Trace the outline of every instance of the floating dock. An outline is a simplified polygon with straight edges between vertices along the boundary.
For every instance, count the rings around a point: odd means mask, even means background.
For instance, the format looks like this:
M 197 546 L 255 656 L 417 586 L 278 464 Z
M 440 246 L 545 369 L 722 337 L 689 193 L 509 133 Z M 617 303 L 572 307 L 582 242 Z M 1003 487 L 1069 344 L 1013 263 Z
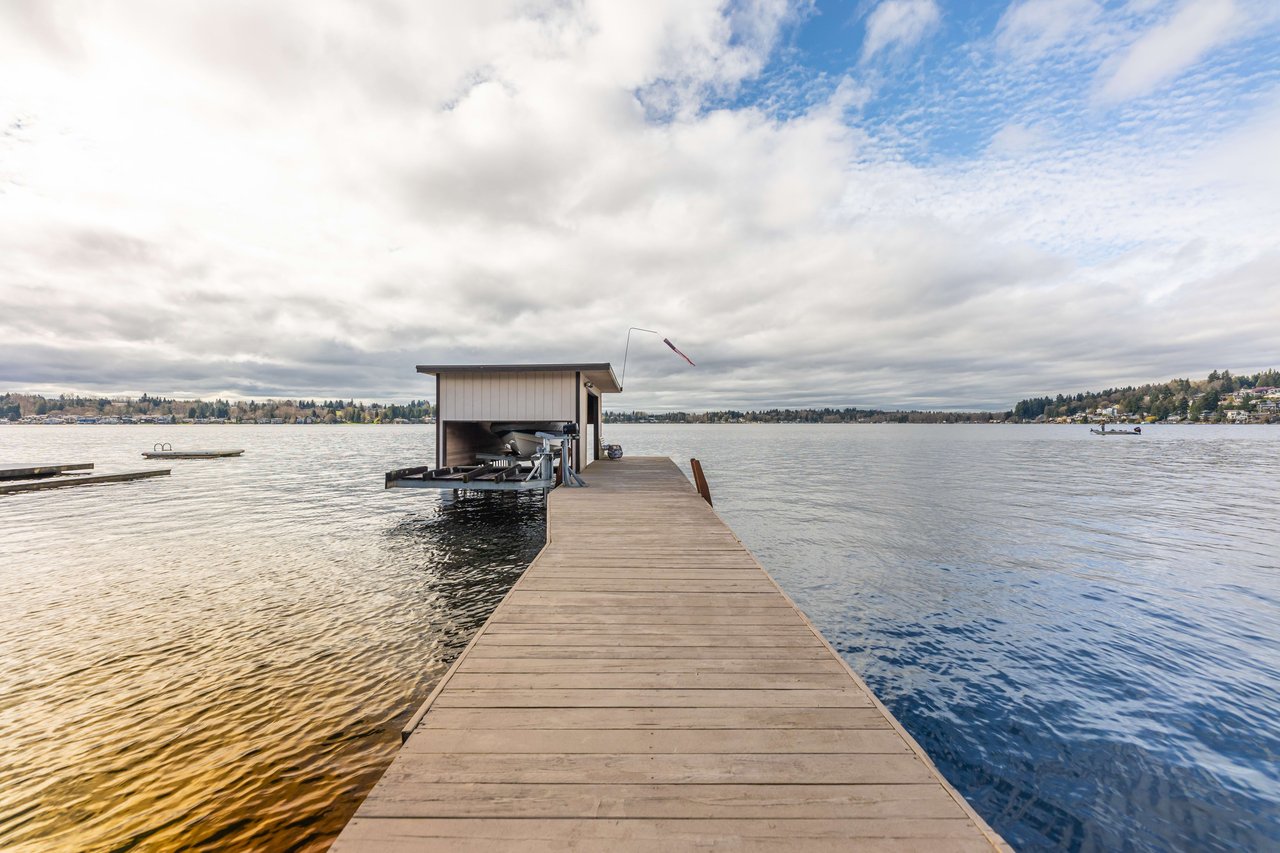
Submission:
M 37 474 L 31 479 L 5 478 L 0 480 L 0 495 L 88 485 L 124 482 L 154 477 L 171 475 L 170 469 L 156 469 L 124 472 L 81 475 L 69 472 L 68 465 L 52 467 L 62 467 L 68 471 L 49 474 Z M 89 466 L 71 466 L 76 468 L 93 467 Z
M 0 481 L 23 479 L 30 479 L 57 476 L 69 472 L 89 470 L 94 469 L 94 463 L 36 464 L 24 463 L 26 464 L 0 464 Z
M 547 544 L 410 721 L 401 751 L 334 844 L 332 851 L 642 850 L 668 852 L 687 849 L 816 851 L 901 850 L 989 851 L 1010 849 L 938 772 L 925 754 L 799 611 L 668 458 L 596 461 L 583 472 L 589 489 L 555 489 L 548 498 Z
M 238 457 L 244 453 L 244 449 L 232 449 L 230 450 L 203 450 L 183 451 L 167 450 L 143 452 L 142 457 L 150 459 L 204 459 Z

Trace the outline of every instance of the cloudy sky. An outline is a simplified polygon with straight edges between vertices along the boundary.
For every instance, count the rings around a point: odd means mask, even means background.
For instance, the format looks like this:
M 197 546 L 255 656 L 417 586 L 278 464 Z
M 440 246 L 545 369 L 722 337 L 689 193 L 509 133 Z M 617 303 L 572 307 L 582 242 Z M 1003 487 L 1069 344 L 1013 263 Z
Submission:
M 118 0 L 0 0 L 0 389 L 177 395 L 419 397 L 433 389 L 412 367 L 421 362 L 608 360 L 620 363 L 628 325 L 660 329 L 699 363 L 691 369 L 650 336 L 634 339 L 622 409 L 751 407 L 785 403 L 1005 409 L 1024 396 L 1280 364 L 1280 5 L 1273 0 L 864 0 L 706 0 L 240 1 Z

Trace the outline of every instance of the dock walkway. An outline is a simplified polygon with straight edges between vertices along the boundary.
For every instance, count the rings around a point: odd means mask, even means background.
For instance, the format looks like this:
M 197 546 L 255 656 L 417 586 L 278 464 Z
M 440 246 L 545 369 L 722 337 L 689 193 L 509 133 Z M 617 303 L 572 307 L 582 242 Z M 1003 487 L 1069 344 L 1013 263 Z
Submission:
M 334 851 L 652 850 L 978 850 L 1009 849 L 940 775 L 923 752 L 814 629 L 668 458 L 629 458 L 592 464 L 584 473 L 589 489 L 556 489 L 549 497 L 546 546 L 429 697 L 401 751 L 333 846 Z

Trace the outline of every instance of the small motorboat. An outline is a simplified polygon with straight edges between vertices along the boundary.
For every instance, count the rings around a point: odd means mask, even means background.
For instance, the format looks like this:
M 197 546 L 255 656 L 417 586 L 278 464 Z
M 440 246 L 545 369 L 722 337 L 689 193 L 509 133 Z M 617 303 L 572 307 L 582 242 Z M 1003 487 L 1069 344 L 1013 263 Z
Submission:
M 1091 433 L 1097 435 L 1142 435 L 1141 426 L 1136 426 L 1131 430 L 1107 430 L 1105 422 L 1100 425 L 1102 429 L 1091 429 Z

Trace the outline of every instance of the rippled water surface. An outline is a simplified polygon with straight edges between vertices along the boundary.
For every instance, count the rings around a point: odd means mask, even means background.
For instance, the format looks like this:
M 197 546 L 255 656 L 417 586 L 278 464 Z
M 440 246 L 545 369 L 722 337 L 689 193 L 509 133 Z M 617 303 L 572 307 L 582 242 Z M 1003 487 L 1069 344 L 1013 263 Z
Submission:
M 1075 850 L 1270 849 L 1280 838 L 1280 428 L 1154 427 L 1142 438 L 1093 438 L 1082 427 L 834 426 L 612 427 L 607 435 L 633 453 L 702 458 L 720 513 L 989 821 L 1019 848 Z M 433 429 L 417 427 L 76 427 L 0 427 L 0 461 L 97 461 L 101 470 L 152 466 L 135 455 L 161 439 L 180 447 L 245 447 L 242 459 L 171 462 L 172 478 L 0 498 L 0 849 L 323 849 L 394 754 L 399 728 L 543 542 L 538 500 L 490 495 L 443 508 L 430 493 L 381 490 L 382 471 L 430 459 Z
M 701 458 L 720 514 L 989 822 L 1022 850 L 1280 850 L 1280 429 L 1272 427 L 1150 427 L 1142 438 L 1091 436 L 1084 427 L 835 425 L 825 426 L 642 427 L 625 433 L 628 452 Z
M 463 501 L 446 510 L 425 493 L 382 489 L 382 471 L 431 458 L 432 428 L 412 427 L 0 427 L 0 460 L 97 462 L 100 470 L 171 466 L 171 477 L 0 497 L 0 837 L 0 850 L 171 849 L 186 845 L 207 849 L 324 849 L 395 754 L 401 726 L 544 542 L 540 502 L 499 496 Z M 243 447 L 241 459 L 144 463 L 137 454 L 161 439 L 182 447 Z

